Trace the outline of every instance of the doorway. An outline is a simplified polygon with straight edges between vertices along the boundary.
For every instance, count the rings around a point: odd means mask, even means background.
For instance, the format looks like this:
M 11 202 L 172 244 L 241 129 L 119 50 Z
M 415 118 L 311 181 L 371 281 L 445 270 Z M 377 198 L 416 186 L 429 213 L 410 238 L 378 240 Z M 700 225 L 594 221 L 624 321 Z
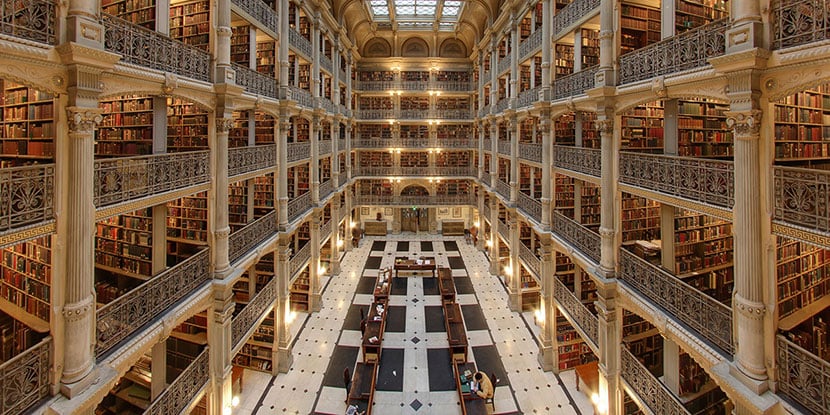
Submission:
M 427 231 L 429 230 L 428 215 L 427 208 L 408 207 L 410 208 L 401 208 L 401 232 L 410 232 Z

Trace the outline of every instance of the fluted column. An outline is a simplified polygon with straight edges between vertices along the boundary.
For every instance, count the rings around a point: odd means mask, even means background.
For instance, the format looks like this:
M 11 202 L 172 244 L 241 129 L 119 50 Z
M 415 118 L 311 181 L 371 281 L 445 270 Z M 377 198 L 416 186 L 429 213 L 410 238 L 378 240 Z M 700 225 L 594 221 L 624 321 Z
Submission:
M 288 134 L 290 133 L 291 125 L 290 116 L 287 111 L 281 111 L 279 119 L 279 137 L 277 141 L 278 158 L 277 167 L 277 178 L 276 183 L 278 203 L 279 229 L 283 230 L 287 229 L 288 223 L 287 205 L 289 201 L 288 196 L 287 170 L 288 172 L 287 151 Z
M 287 321 L 290 311 L 290 301 L 289 284 L 291 276 L 290 273 L 290 256 L 291 248 L 289 235 L 285 234 L 281 234 L 279 243 L 275 256 L 277 261 L 275 270 L 276 274 L 275 278 L 277 285 L 277 300 L 274 310 L 274 344 L 277 362 L 273 366 L 274 372 L 287 373 L 293 362 L 293 356 L 291 348 L 290 333 L 288 329 Z
M 541 318 L 541 322 L 537 321 L 540 327 L 538 362 L 544 371 L 551 371 L 558 367 L 557 356 L 559 351 L 554 347 L 556 316 L 556 306 L 554 300 L 555 256 L 555 252 L 552 245 L 550 233 L 546 233 L 540 234 L 541 244 L 539 247 L 541 254 L 541 296 L 540 315 L 536 318 Z
M 509 279 L 508 305 L 511 311 L 518 312 L 522 312 L 523 308 L 521 290 L 522 286 L 521 281 L 521 272 L 519 258 L 519 244 L 521 244 L 519 237 L 519 223 L 517 219 L 518 215 L 514 207 L 508 210 L 509 218 L 507 222 L 509 235 Z
M 599 379 L 599 404 L 599 413 L 610 415 L 619 415 L 623 414 L 622 384 L 620 382 L 620 356 L 622 341 L 622 313 L 617 304 L 617 292 L 616 285 L 607 284 L 597 284 L 598 299 L 594 302 L 598 317 Z
M 311 216 L 310 233 L 311 255 L 309 263 L 309 312 L 315 312 L 320 311 L 321 305 L 320 262 L 321 258 L 320 253 L 320 242 L 321 238 L 320 231 L 322 211 L 320 208 L 314 210 Z
M 615 216 L 617 212 L 615 205 L 617 191 L 618 175 L 617 161 L 619 140 L 615 138 L 614 129 L 615 120 L 613 111 L 609 109 L 598 111 L 597 125 L 601 135 L 601 195 L 600 199 L 601 211 L 601 218 L 599 232 L 601 239 L 601 258 L 599 266 L 600 271 L 609 276 L 613 274 L 615 270 L 617 253 L 616 236 L 616 221 Z
M 311 182 L 310 186 L 311 194 L 311 203 L 315 205 L 319 204 L 320 198 L 319 187 L 320 187 L 319 156 L 319 143 L 321 136 L 321 119 L 319 116 L 315 115 L 309 125 L 310 149 L 310 173 L 309 171 Z
M 550 114 L 548 110 L 543 110 L 540 116 L 540 122 L 539 126 L 542 132 L 542 196 L 540 201 L 542 206 L 541 221 L 542 228 L 547 231 L 551 229 L 551 209 L 553 180 L 552 179 L 552 160 L 553 152 L 552 137 L 550 132 L 551 126 Z
M 228 1 L 220 1 L 215 3 L 215 10 L 214 17 L 216 24 L 215 48 L 216 69 L 215 78 L 217 83 L 235 82 L 235 73 L 230 64 L 230 46 L 232 33 L 231 24 L 231 3 Z
M 228 253 L 230 231 L 228 213 L 228 139 L 229 131 L 233 126 L 233 119 L 229 117 L 215 118 L 216 126 L 212 155 L 214 159 L 213 163 L 215 170 L 213 176 L 214 183 L 213 230 L 214 243 L 212 252 L 214 257 L 214 270 L 216 277 L 221 279 L 230 268 Z
M 512 206 L 515 206 L 518 197 L 519 177 L 519 147 L 520 125 L 517 117 L 514 113 L 510 118 L 508 125 L 508 130 L 510 138 L 510 174 L 509 178 L 510 190 L 509 201 Z

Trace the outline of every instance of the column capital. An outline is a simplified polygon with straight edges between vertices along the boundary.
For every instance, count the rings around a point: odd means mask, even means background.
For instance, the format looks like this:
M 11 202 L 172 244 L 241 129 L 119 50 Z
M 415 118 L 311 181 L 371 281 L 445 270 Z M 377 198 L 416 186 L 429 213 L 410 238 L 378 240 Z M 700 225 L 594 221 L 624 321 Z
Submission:
M 600 133 L 604 135 L 613 133 L 614 125 L 614 119 L 599 119 L 595 121 L 595 124 Z
M 233 126 L 234 120 L 233 118 L 216 118 L 216 132 L 219 134 L 227 134 Z
M 749 140 L 760 139 L 760 133 L 762 110 L 754 110 L 740 111 L 727 111 L 724 113 L 727 117 L 726 122 L 727 126 L 735 130 L 735 134 L 737 139 Z
M 102 122 L 103 118 L 102 114 L 103 110 L 99 108 L 75 107 L 66 107 L 68 122 L 70 133 L 81 133 L 92 134 L 97 126 Z

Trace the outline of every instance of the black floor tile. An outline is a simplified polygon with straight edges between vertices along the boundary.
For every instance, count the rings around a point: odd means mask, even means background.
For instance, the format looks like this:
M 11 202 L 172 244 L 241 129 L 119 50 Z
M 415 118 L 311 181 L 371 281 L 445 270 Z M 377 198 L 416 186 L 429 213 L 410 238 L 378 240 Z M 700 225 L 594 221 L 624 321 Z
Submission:
M 402 252 L 408 252 L 409 250 L 410 242 L 408 241 L 398 241 L 397 246 L 397 251 Z
M 467 331 L 476 330 L 487 330 L 488 326 L 481 308 L 479 304 L 472 304 L 470 305 L 462 305 L 461 309 Z
M 361 277 L 359 280 L 358 285 L 355 292 L 358 294 L 373 294 L 375 285 L 377 281 L 377 277 Z
M 421 247 L 421 251 L 430 252 L 434 250 L 432 241 L 421 241 L 420 243 Z
M 388 332 L 401 332 L 401 333 L 406 331 L 406 306 L 388 306 L 387 311 L 385 331 Z
M 489 374 L 495 374 L 499 381 L 499 383 L 493 387 L 509 385 L 509 380 L 502 361 L 498 353 L 497 347 L 494 345 L 487 345 L 489 346 L 472 347 L 474 357 L 478 369 L 484 371 Z
M 450 268 L 455 269 L 466 269 L 466 267 L 462 257 L 458 256 L 448 256 L 447 258 Z
M 453 278 L 455 285 L 457 294 L 474 294 L 475 292 L 472 283 L 471 279 L 468 277 L 455 277 Z
M 450 350 L 447 348 L 442 348 L 438 349 L 427 349 L 427 358 L 429 374 L 429 387 L 430 391 L 449 391 L 456 390 L 455 380 L 452 366 Z
M 447 240 L 443 241 L 445 248 L 446 251 L 459 251 L 456 241 L 445 241 Z
M 403 392 L 403 380 L 404 372 L 403 368 L 404 360 L 404 349 L 385 348 L 382 348 L 376 383 L 376 390 L 381 391 L 392 391 Z
M 371 251 L 384 251 L 386 246 L 386 241 L 373 241 Z
M 406 296 L 408 291 L 408 278 L 391 278 L 391 284 L 390 295 L 397 295 Z
M 437 278 L 422 278 L 423 287 L 424 295 L 439 295 L 440 293 L 439 289 L 437 285 Z
M 358 347 L 339 346 L 338 344 L 333 352 L 327 369 L 323 379 L 323 386 L 345 388 L 343 377 L 344 368 L 348 367 L 351 375 L 352 375 L 359 351 Z M 345 400 L 345 391 L 344 398 Z
M 342 328 L 344 330 L 360 330 L 360 325 L 361 317 L 360 313 L 361 307 L 364 312 L 364 318 L 369 305 L 350 304 Z
M 383 258 L 378 256 L 369 256 L 366 261 L 364 268 L 364 270 L 367 269 L 380 269 L 381 265 L 381 262 Z
M 444 319 L 443 308 L 442 306 L 424 306 L 425 316 L 425 328 L 426 332 L 445 332 L 446 330 Z

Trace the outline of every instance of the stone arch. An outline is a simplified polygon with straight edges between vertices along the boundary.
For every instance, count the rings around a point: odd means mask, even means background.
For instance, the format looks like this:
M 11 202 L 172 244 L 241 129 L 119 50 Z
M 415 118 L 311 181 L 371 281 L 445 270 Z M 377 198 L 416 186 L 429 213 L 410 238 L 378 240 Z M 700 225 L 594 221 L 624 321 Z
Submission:
M 427 188 L 420 184 L 409 184 L 401 189 L 400 194 L 402 196 L 429 196 L 430 194 Z
M 429 51 L 429 47 L 426 41 L 419 37 L 412 37 L 403 42 L 401 49 L 401 57 L 427 57 L 430 55 Z
M 467 49 L 464 43 L 457 39 L 450 38 L 443 41 L 439 49 L 439 57 L 456 58 L 460 58 L 467 57 Z
M 387 40 L 379 37 L 375 37 L 367 41 L 364 47 L 363 56 L 368 57 L 390 57 L 392 52 L 391 46 Z

